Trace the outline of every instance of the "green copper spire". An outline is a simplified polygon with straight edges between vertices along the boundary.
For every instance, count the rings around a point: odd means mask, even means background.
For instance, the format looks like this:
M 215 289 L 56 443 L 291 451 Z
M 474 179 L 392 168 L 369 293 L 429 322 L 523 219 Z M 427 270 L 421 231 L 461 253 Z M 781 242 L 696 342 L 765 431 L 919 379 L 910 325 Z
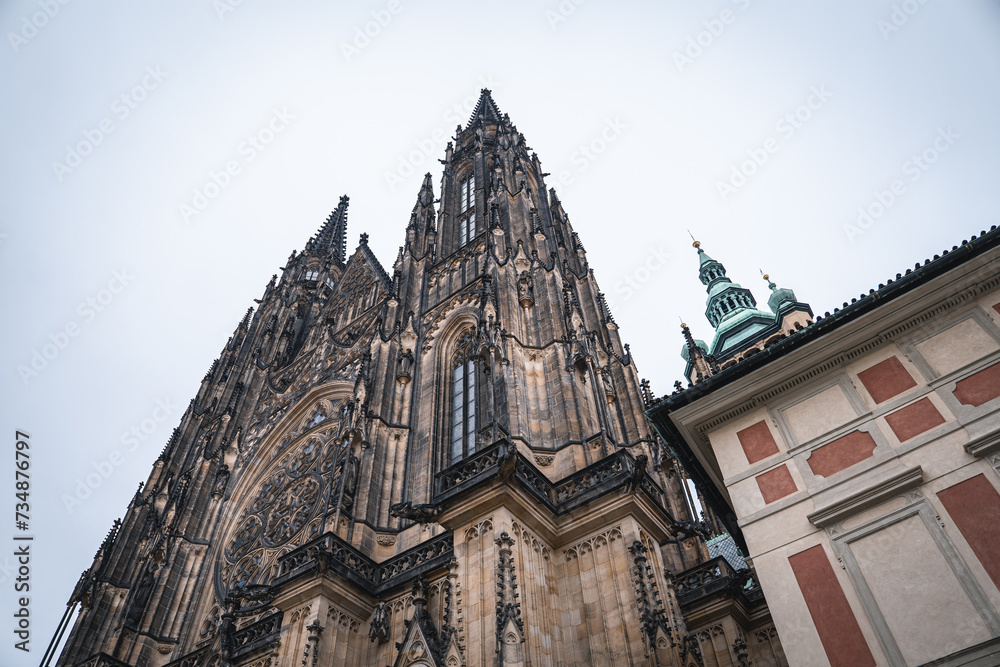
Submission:
M 724 320 L 730 319 L 744 310 L 755 310 L 756 302 L 750 291 L 733 282 L 727 277 L 725 267 L 719 262 L 707 255 L 701 247 L 700 241 L 694 241 L 693 245 L 697 250 L 699 258 L 699 278 L 706 287 L 708 294 L 706 316 L 714 328 L 718 329 Z
M 725 267 L 719 262 L 711 257 L 702 249 L 699 241 L 695 240 L 693 246 L 698 251 L 699 265 L 699 278 L 705 286 L 708 295 L 705 315 L 717 332 L 709 349 L 710 354 L 718 356 L 752 338 L 760 331 L 772 325 L 774 321 L 774 315 L 756 309 L 756 299 L 749 290 L 730 280 L 727 276 Z

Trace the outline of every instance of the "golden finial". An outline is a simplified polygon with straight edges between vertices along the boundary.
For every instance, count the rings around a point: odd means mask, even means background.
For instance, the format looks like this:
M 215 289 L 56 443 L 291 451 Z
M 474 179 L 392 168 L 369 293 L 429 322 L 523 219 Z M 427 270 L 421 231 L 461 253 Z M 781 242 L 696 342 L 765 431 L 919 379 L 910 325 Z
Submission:
M 691 236 L 693 243 L 694 244 L 692 244 L 694 248 L 699 248 L 701 244 L 700 243 L 700 242 L 696 240 L 692 233 L 688 229 L 689 236 Z

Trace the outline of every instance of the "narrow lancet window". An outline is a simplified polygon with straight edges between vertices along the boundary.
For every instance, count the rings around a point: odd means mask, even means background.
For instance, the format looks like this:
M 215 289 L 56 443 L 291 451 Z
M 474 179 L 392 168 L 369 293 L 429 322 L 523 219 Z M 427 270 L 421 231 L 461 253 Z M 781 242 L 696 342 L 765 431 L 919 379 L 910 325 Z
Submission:
M 459 245 L 463 246 L 471 240 L 476 234 L 475 203 L 475 178 L 472 172 L 469 176 L 461 181 L 461 185 L 459 209 Z
M 458 343 L 453 362 L 451 402 L 451 440 L 450 463 L 454 463 L 476 451 L 476 365 L 473 356 L 473 334 L 471 330 L 464 333 Z

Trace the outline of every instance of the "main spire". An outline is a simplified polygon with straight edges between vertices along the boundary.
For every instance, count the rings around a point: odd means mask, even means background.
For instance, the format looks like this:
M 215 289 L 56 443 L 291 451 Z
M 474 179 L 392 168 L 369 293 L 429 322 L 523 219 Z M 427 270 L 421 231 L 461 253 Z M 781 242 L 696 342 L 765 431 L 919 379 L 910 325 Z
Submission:
M 467 124 L 466 129 L 472 126 L 480 118 L 487 122 L 493 122 L 497 123 L 501 122 L 502 116 L 497 105 L 493 99 L 489 89 L 483 88 L 479 99 Z
M 308 242 L 305 251 L 317 253 L 331 253 L 342 265 L 346 260 L 346 231 L 349 197 L 345 194 L 340 199 L 338 206 L 330 215 L 318 231 Z

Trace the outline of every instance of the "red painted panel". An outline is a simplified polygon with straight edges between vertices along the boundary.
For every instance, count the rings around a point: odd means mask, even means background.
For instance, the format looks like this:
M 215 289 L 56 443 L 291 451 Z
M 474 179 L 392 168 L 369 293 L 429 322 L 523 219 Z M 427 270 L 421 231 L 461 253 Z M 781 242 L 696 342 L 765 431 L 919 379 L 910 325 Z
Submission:
M 827 655 L 832 667 L 867 667 L 875 665 L 875 661 L 831 565 L 821 544 L 791 556 L 789 561 Z
M 993 305 L 993 309 L 997 311 L 997 313 L 1000 313 L 1000 303 Z
M 886 420 L 892 430 L 902 443 L 941 424 L 945 423 L 945 419 L 927 397 L 887 415 Z
M 900 394 L 909 389 L 916 386 L 916 382 L 902 364 L 897 357 L 894 356 L 859 373 L 858 377 L 876 403 L 880 403 Z
M 958 382 L 954 391 L 955 397 L 963 404 L 977 407 L 995 398 L 1000 397 L 1000 362 Z
M 860 431 L 854 431 L 813 451 L 807 461 L 814 474 L 825 477 L 845 469 L 872 456 L 876 444 L 869 433 Z
M 787 496 L 797 491 L 797 487 L 786 465 L 781 465 L 780 467 L 760 475 L 755 478 L 764 500 L 768 504 Z
M 747 459 L 750 465 L 779 452 L 778 448 L 768 427 L 763 420 L 753 425 L 738 432 L 737 435 Z
M 996 586 L 1000 589 L 1000 494 L 983 473 L 936 493 L 938 497 Z

